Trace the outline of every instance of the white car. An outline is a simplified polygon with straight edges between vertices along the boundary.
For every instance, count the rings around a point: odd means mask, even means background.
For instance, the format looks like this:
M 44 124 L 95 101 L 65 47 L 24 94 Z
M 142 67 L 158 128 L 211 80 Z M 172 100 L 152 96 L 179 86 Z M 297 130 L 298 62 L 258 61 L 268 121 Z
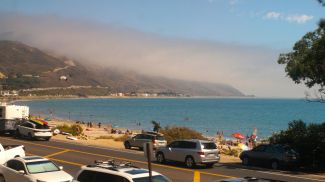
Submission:
M 32 140 L 33 139 L 39 139 L 50 140 L 53 134 L 51 130 L 48 126 L 49 125 L 42 125 L 27 121 L 26 121 L 21 124 L 17 126 L 16 133 L 17 136 L 20 137 L 26 137 Z
M 4 145 L 0 144 L 0 164 L 3 164 L 9 160 L 14 158 L 17 157 L 25 157 L 25 147 L 22 145 Z
M 59 167 L 51 161 L 45 158 L 37 156 L 27 156 L 25 157 L 20 157 L 12 159 L 8 161 L 4 165 L 0 165 L 0 182 L 57 182 L 71 182 L 73 179 L 73 177 L 64 171 L 62 167 Z
M 74 182 L 106 182 L 110 181 L 119 182 L 149 182 L 149 173 L 147 169 L 139 168 L 131 165 L 131 163 L 117 163 L 113 161 L 107 161 L 103 162 L 95 161 L 95 165 L 83 166 L 78 173 Z M 168 178 L 159 173 L 152 171 L 152 182 L 172 182 Z

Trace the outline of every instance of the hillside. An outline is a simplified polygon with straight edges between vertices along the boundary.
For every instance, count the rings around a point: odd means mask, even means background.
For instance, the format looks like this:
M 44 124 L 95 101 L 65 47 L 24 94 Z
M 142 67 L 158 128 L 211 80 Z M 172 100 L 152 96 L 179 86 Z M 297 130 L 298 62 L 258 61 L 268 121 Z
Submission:
M 0 78 L 2 85 L 9 89 L 45 88 L 52 87 L 85 86 L 90 86 L 95 87 L 99 86 L 108 88 L 110 92 L 151 92 L 155 93 L 162 92 L 172 92 L 195 96 L 244 96 L 241 92 L 231 86 L 224 84 L 217 84 L 198 82 L 178 80 L 143 75 L 133 72 L 125 72 L 107 68 L 93 68 L 82 65 L 76 61 L 63 57 L 58 57 L 37 49 L 18 42 L 8 41 L 0 41 Z

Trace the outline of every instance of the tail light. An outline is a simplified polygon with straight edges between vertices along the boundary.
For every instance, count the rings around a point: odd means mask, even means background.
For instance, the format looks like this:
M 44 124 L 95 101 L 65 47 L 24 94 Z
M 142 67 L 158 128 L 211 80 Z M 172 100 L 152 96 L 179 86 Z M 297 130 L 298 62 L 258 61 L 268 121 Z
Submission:
M 200 155 L 205 155 L 205 153 L 203 152 L 196 152 Z
M 156 140 L 154 139 L 152 139 L 152 143 L 155 144 L 156 142 Z

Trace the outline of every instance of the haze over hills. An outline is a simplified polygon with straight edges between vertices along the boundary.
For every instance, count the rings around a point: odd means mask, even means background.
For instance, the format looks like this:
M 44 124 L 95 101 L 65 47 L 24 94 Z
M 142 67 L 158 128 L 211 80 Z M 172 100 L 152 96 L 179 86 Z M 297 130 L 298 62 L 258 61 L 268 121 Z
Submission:
M 16 89 L 37 88 L 58 87 L 79 86 L 106 87 L 112 92 L 151 92 L 155 93 L 164 92 L 171 92 L 194 96 L 244 96 L 240 91 L 231 86 L 224 84 L 207 83 L 203 82 L 178 80 L 155 76 L 148 76 L 140 73 L 129 71 L 123 71 L 111 68 L 106 68 L 92 67 L 80 64 L 79 62 L 65 57 L 59 57 L 55 55 L 27 45 L 18 42 L 8 41 L 0 41 L 0 75 L 2 83 L 7 84 L 8 88 Z

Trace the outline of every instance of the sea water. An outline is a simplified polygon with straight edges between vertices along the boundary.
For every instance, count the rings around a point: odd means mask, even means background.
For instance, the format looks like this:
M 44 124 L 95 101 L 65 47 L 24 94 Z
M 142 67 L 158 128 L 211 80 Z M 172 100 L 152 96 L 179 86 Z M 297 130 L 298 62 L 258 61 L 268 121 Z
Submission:
M 277 132 L 288 127 L 288 122 L 300 119 L 308 123 L 320 123 L 325 121 L 325 103 L 309 102 L 303 99 L 269 99 L 247 98 L 243 99 L 239 98 L 149 98 L 114 98 L 110 99 L 68 99 L 46 100 L 18 101 L 18 104 L 26 105 L 30 107 L 30 112 L 35 115 L 40 115 L 48 117 L 56 117 L 88 122 L 89 121 L 105 123 L 109 123 L 116 127 L 121 127 L 133 129 L 137 129 L 152 130 L 151 120 L 159 122 L 162 127 L 169 126 L 185 126 L 196 130 L 208 136 L 212 136 L 218 132 L 223 132 L 225 136 L 230 136 L 235 132 L 240 132 L 244 135 L 250 135 L 255 127 L 258 135 L 261 138 L 270 136 L 273 132 Z

